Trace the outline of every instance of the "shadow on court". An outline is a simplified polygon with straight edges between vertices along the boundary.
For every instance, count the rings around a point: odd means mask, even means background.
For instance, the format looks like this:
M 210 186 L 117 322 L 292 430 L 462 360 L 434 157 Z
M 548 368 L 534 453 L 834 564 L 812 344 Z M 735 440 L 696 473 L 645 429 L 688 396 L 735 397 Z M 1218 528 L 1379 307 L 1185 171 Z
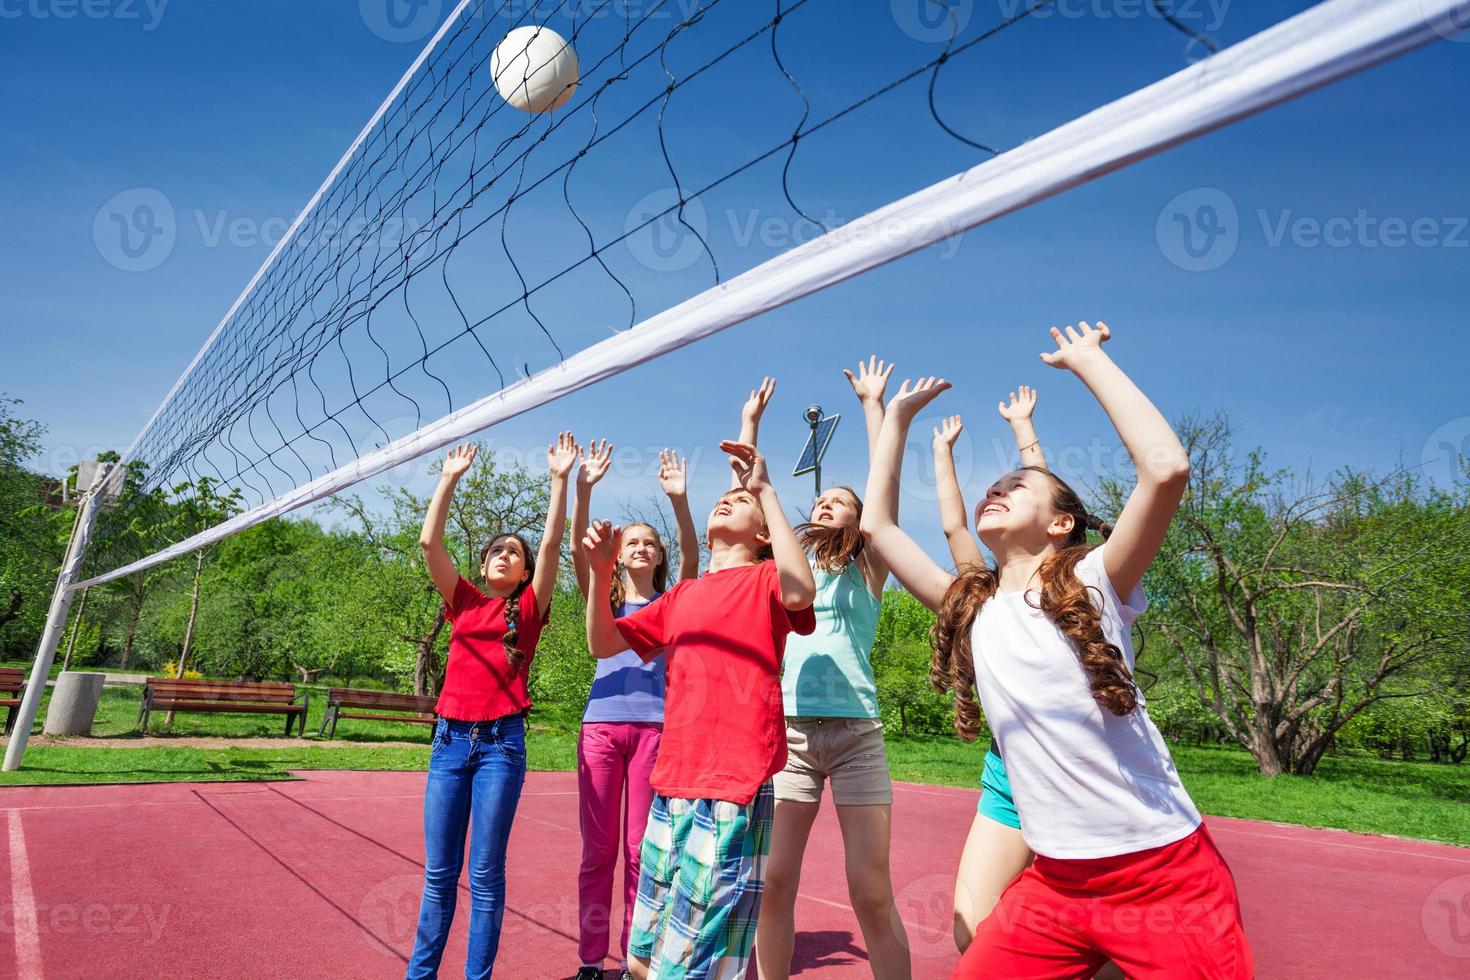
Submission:
M 0 832 L 11 901 L 0 927 L 0 976 L 155 978 L 311 976 L 399 977 L 411 951 L 422 881 L 422 773 L 309 772 L 299 782 L 7 788 L 0 796 Z M 1470 904 L 1470 849 L 1220 818 L 1209 822 L 1236 875 L 1262 978 L 1461 977 L 1470 951 L 1470 928 L 1449 914 Z M 577 967 L 576 873 L 580 856 L 575 776 L 569 772 L 530 775 L 511 840 L 507 908 L 497 975 L 515 980 L 570 977 Z M 909 936 L 916 978 L 947 977 L 957 960 L 950 933 L 954 869 L 975 809 L 975 791 L 899 783 L 895 788 L 894 876 L 898 907 Z M 839 831 L 829 806 L 817 820 L 802 877 L 793 974 L 838 978 L 869 976 L 861 935 L 848 904 Z M 466 955 L 463 915 L 451 934 L 442 973 L 458 975 Z M 460 908 L 468 906 L 467 884 L 461 879 Z M 613 921 L 621 922 L 620 898 L 614 895 Z

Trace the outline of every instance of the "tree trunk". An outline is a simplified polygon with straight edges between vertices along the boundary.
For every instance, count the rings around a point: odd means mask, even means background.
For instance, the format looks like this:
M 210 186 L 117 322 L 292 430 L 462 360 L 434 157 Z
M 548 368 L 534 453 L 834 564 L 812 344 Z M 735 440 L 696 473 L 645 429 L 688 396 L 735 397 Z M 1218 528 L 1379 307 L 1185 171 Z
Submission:
M 1286 762 L 1282 757 L 1280 750 L 1268 723 L 1258 716 L 1251 728 L 1251 741 L 1248 748 L 1257 762 L 1260 773 L 1264 776 L 1273 778 L 1282 774 L 1287 768 Z
M 83 590 L 69 639 L 62 666 L 63 671 L 69 670 L 80 626 L 84 615 L 90 587 Z
M 437 617 L 432 629 L 427 635 L 410 639 L 416 646 L 416 658 L 413 682 L 413 693 L 418 696 L 430 696 L 435 694 L 437 667 L 434 649 L 438 636 L 446 623 L 442 617 Z
M 126 670 L 128 665 L 141 615 L 142 603 L 141 599 L 134 604 L 127 629 L 120 668 Z
M 175 675 L 176 679 L 182 679 L 185 674 L 187 661 L 191 648 L 199 603 L 203 558 L 203 549 L 196 553 L 196 568 L 193 581 L 190 612 Z M 175 711 L 170 710 L 165 717 L 165 727 L 172 727 Z

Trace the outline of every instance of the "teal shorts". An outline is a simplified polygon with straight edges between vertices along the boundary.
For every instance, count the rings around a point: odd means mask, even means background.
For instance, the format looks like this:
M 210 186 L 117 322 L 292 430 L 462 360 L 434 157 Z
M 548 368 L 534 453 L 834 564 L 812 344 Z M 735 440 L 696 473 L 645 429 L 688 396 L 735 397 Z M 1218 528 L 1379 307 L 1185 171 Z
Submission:
M 995 750 L 993 742 L 985 757 L 981 780 L 982 792 L 977 809 L 979 813 L 1003 825 L 1019 830 L 1021 826 L 1018 813 L 1013 800 L 1004 762 Z

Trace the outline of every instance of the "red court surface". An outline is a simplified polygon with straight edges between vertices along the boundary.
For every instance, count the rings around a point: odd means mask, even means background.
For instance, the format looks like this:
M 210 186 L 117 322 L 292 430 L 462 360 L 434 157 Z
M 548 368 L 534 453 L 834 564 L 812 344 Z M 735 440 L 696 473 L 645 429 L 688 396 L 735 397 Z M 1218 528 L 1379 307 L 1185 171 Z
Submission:
M 0 977 L 225 978 L 308 976 L 367 978 L 401 976 L 412 942 L 421 878 L 421 773 L 311 772 L 301 781 L 0 789 L 0 847 L 5 850 L 0 929 Z M 1470 849 L 1213 818 L 1208 823 L 1237 876 L 1261 978 L 1470 977 Z M 575 878 L 579 855 L 574 774 L 531 774 L 511 839 L 507 916 L 496 976 L 512 980 L 568 977 L 577 968 Z M 914 955 L 915 977 L 946 977 L 956 962 L 949 931 L 953 873 L 977 798 L 974 791 L 900 783 L 895 788 L 894 880 Z M 795 974 L 837 978 L 869 976 L 860 934 L 847 902 L 840 839 L 829 805 L 815 829 L 802 883 Z M 443 976 L 460 976 L 464 959 L 464 921 L 460 917 L 446 954 Z M 469 901 L 462 878 L 460 908 Z

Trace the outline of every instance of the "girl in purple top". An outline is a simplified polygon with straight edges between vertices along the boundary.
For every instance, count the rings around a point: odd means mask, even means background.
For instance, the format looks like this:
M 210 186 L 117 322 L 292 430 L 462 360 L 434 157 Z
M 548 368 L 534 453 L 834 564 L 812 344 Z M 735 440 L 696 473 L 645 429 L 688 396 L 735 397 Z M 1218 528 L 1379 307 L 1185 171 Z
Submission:
M 632 650 L 598 661 L 578 742 L 579 813 L 584 848 L 579 877 L 579 953 L 581 964 L 577 980 L 600 980 L 610 941 L 611 898 L 622 824 L 626 825 L 621 840 L 624 857 L 624 919 L 619 948 L 624 978 L 628 978 L 626 951 L 639 874 L 639 856 L 652 796 L 650 781 L 663 724 L 664 662 L 660 656 L 646 664 Z M 626 525 L 620 539 L 618 572 L 607 600 L 616 616 L 626 616 L 655 600 L 670 586 L 668 553 L 657 530 L 644 522 Z M 699 542 L 686 497 L 686 465 L 673 450 L 660 452 L 660 483 L 674 510 L 679 535 L 680 579 L 698 574 Z M 579 466 L 572 516 L 572 535 L 586 535 L 592 487 L 607 473 L 613 448 L 606 440 L 592 443 Z M 579 588 L 587 601 L 605 601 L 601 596 L 588 596 L 589 570 L 584 552 L 573 548 L 573 564 Z

